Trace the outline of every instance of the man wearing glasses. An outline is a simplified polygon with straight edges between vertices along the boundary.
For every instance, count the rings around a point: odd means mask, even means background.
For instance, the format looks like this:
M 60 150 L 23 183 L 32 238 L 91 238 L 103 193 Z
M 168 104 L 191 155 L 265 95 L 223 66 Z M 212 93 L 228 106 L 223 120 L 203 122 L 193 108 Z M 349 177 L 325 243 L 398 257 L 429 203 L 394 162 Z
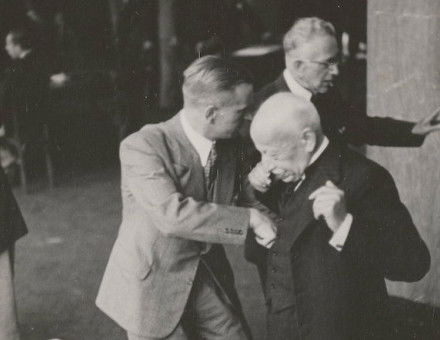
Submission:
M 339 49 L 334 27 L 331 23 L 315 17 L 298 19 L 284 37 L 283 44 L 285 55 L 286 68 L 279 78 L 265 87 L 256 95 L 255 110 L 270 96 L 278 92 L 291 92 L 305 99 L 313 102 L 319 113 L 324 132 L 331 140 L 338 140 L 355 145 L 368 144 L 372 145 L 409 147 L 422 145 L 426 135 L 440 129 L 440 109 L 415 123 L 386 118 L 369 117 L 356 112 L 343 101 L 338 91 L 334 86 L 335 79 L 339 74 Z
M 338 91 L 334 86 L 335 79 L 339 74 L 339 48 L 334 27 L 330 22 L 314 17 L 297 19 L 292 27 L 285 35 L 283 40 L 286 68 L 280 76 L 274 82 L 267 85 L 255 95 L 254 106 L 255 112 L 263 102 L 275 93 L 282 92 L 290 92 L 313 103 L 317 109 L 320 117 L 323 133 L 333 142 L 356 145 L 367 144 L 385 146 L 415 147 L 423 144 L 426 135 L 434 131 L 440 130 L 440 109 L 415 123 L 387 118 L 365 116 L 356 112 L 344 102 Z M 250 237 L 246 249 L 246 259 L 257 264 L 263 283 L 265 274 L 266 253 L 265 249 L 258 246 Z M 259 162 L 250 175 L 249 180 L 254 187 L 264 187 L 269 177 L 267 171 Z

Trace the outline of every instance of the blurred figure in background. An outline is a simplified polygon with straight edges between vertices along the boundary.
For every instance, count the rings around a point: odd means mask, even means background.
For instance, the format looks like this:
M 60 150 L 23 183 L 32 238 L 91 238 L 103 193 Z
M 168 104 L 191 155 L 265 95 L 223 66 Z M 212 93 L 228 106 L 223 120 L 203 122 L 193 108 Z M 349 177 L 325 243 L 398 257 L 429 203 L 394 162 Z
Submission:
M 6 70 L 2 84 L 0 94 L 0 115 L 4 129 L 4 133 L 6 137 L 14 139 L 24 150 L 24 160 L 35 161 L 36 142 L 40 139 L 42 132 L 42 127 L 48 110 L 47 100 L 49 85 L 49 76 L 46 65 L 35 48 L 35 43 L 31 35 L 25 30 L 18 29 L 10 31 L 6 37 L 5 44 L 5 49 L 13 61 L 10 67 Z
M 123 115 L 122 120 L 121 137 L 125 137 L 129 134 L 139 129 L 142 125 L 146 123 L 146 116 L 147 110 L 155 104 L 157 96 L 157 86 L 158 78 L 157 71 L 158 67 L 157 30 L 158 30 L 157 19 L 158 12 L 156 0 L 125 0 L 124 5 L 120 13 L 117 30 L 117 46 L 119 61 L 119 69 L 118 86 L 121 98 Z
M 57 20 L 64 1 L 60 0 L 24 0 L 26 11 L 26 16 L 27 20 L 25 28 L 33 34 L 34 48 L 39 50 L 40 58 L 47 58 L 47 64 L 51 66 L 52 70 L 56 70 L 59 68 L 58 51 L 56 47 L 58 29 Z
M 192 60 L 203 55 L 212 54 L 219 54 L 226 55 L 245 44 L 258 42 L 265 33 L 265 28 L 261 20 L 245 0 L 191 0 L 178 3 L 177 14 L 178 40 L 182 44 L 183 54 Z
M 18 331 L 13 279 L 14 273 L 14 245 L 16 241 L 27 233 L 27 229 L 21 213 L 9 186 L 8 180 L 0 167 L 0 339 L 9 340 L 17 340 L 21 338 Z
M 0 38 L 3 42 L 7 34 L 12 28 L 17 26 L 25 22 L 26 14 L 26 9 L 24 3 L 20 0 L 0 0 Z M 4 49 L 0 49 L 0 73 L 4 70 L 9 63 L 9 57 Z

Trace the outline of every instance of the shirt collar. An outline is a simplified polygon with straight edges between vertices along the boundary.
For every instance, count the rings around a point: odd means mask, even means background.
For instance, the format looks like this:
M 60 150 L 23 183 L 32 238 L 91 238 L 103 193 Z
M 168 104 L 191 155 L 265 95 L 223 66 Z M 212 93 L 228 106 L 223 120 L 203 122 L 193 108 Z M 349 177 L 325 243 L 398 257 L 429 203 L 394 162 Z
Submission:
M 193 128 L 188 121 L 185 115 L 185 111 L 183 109 L 180 113 L 180 120 L 185 134 L 188 138 L 191 144 L 197 152 L 199 156 L 202 166 L 206 165 L 212 147 L 215 142 L 208 139 L 197 132 Z
M 325 135 L 322 142 L 320 146 L 319 147 L 312 156 L 309 163 L 309 166 L 313 164 L 321 155 L 325 150 L 329 144 L 329 140 Z
M 310 101 L 312 97 L 312 93 L 308 90 L 306 89 L 298 83 L 287 69 L 285 69 L 283 73 L 283 76 L 289 89 L 292 93 L 301 97 L 309 101 Z

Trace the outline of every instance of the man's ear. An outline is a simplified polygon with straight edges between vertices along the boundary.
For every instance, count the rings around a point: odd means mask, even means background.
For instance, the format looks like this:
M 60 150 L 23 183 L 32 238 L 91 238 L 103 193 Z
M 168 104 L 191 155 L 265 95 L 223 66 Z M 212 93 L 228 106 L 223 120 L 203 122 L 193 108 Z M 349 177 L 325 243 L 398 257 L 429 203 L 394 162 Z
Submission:
M 295 58 L 291 56 L 287 55 L 286 55 L 285 59 L 286 67 L 287 65 L 289 69 L 295 71 L 295 73 L 299 73 L 297 72 L 300 71 L 304 64 L 302 61 Z
M 316 133 L 309 128 L 305 128 L 303 131 L 302 136 L 303 143 L 305 144 L 305 149 L 308 153 L 312 153 L 315 149 L 317 142 L 317 137 Z
M 215 106 L 213 105 L 209 105 L 205 110 L 205 118 L 209 123 L 213 123 L 215 121 L 217 113 L 217 110 Z

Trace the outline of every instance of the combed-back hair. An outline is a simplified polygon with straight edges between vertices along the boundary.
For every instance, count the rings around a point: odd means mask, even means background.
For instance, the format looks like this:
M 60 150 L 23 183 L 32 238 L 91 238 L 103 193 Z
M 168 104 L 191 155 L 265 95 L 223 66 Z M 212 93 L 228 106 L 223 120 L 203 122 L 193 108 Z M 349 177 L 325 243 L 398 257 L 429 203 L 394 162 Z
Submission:
M 296 20 L 295 22 L 288 32 L 284 35 L 283 42 L 283 46 L 285 53 L 297 49 L 298 47 L 314 38 L 314 37 L 319 36 L 327 35 L 335 37 L 336 33 L 334 26 L 329 22 L 324 20 L 317 17 L 306 17 Z
M 237 85 L 244 84 L 252 84 L 252 79 L 249 73 L 232 60 L 222 57 L 207 55 L 196 60 L 187 67 L 183 74 L 184 78 L 182 88 L 184 101 L 185 105 L 190 104 L 197 105 L 205 102 L 220 92 L 229 91 L 233 90 Z

